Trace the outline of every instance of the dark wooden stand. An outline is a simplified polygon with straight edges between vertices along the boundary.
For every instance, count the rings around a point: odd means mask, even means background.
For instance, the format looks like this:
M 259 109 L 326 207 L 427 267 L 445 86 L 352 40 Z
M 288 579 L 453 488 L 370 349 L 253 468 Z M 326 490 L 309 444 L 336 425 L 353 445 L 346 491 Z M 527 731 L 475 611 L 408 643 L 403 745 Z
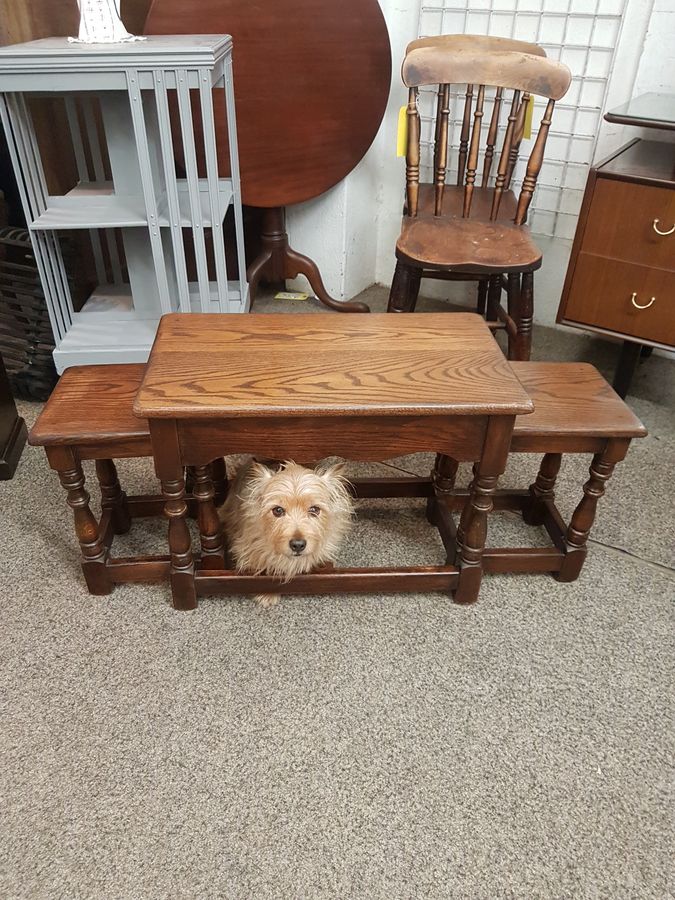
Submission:
M 265 210 L 260 238 L 262 249 L 260 253 L 247 270 L 251 308 L 254 303 L 257 288 L 261 280 L 272 282 L 280 282 L 303 275 L 307 278 L 316 297 L 325 305 L 334 310 L 344 312 L 370 312 L 369 307 L 364 303 L 352 301 L 338 301 L 331 297 L 326 290 L 316 263 L 308 257 L 296 252 L 289 246 L 288 237 L 285 227 L 285 207 L 274 207 Z
M 2 358 L 0 356 L 0 480 L 8 480 L 12 478 L 22 453 L 26 441 L 27 433 L 25 422 L 18 414 Z

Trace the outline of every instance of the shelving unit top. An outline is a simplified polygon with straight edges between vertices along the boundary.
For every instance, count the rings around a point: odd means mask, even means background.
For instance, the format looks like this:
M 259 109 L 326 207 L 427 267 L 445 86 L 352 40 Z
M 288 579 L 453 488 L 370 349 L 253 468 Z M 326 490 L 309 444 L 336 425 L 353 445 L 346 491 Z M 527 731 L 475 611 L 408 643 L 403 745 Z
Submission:
M 55 37 L 0 47 L 0 77 L 21 74 L 75 74 L 88 71 L 118 71 L 142 66 L 156 68 L 175 68 L 214 67 L 232 48 L 232 38 L 228 35 L 164 35 L 158 36 L 148 36 L 146 40 L 113 44 L 88 44 L 69 42 L 67 38 Z

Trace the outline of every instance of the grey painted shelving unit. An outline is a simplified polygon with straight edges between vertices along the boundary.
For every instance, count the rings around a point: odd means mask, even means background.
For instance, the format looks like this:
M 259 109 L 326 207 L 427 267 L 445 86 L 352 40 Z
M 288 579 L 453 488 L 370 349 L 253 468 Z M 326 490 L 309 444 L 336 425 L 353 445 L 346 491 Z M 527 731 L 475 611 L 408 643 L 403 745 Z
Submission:
M 56 348 L 54 358 L 58 371 L 79 364 L 145 361 L 148 355 L 161 314 L 172 312 L 247 312 L 248 306 L 231 59 L 232 43 L 230 36 L 149 36 L 146 41 L 94 45 L 70 43 L 64 38 L 52 38 L 0 48 L 0 110 L 54 332 Z M 58 99 L 68 123 L 72 146 L 62 150 L 72 154 L 78 181 L 64 194 L 52 194 L 47 184 L 32 106 L 45 96 Z M 90 265 L 99 284 L 82 305 L 73 303 L 60 242 L 63 234 L 82 231 L 91 247 Z M 217 147 L 213 111 L 220 92 L 227 116 L 229 177 L 218 174 L 224 148 Z M 222 224 L 229 209 L 233 214 L 238 280 L 228 279 Z

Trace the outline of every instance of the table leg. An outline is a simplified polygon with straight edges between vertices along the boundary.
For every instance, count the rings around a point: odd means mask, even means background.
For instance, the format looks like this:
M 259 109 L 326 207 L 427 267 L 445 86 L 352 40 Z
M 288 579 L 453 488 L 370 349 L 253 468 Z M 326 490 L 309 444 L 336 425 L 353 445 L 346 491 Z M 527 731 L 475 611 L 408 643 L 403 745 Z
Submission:
M 224 459 L 221 457 L 211 462 L 211 475 L 215 492 L 214 501 L 217 506 L 221 506 L 226 498 L 228 491 L 228 484 L 226 464 Z
M 193 494 L 198 504 L 198 519 L 201 547 L 201 566 L 205 569 L 225 569 L 224 549 L 221 524 L 214 500 L 215 496 L 214 484 L 212 478 L 211 466 L 206 466 L 196 466 L 194 470 L 194 485 Z
M 523 511 L 523 519 L 528 525 L 538 526 L 542 525 L 545 519 L 547 502 L 552 502 L 555 497 L 555 486 L 563 455 L 559 453 L 548 453 L 543 456 L 535 482 L 528 488 L 532 499 Z
M 181 458 L 176 425 L 175 421 L 168 419 L 149 420 L 156 474 L 161 484 L 161 488 L 164 499 L 164 512 L 168 520 L 168 540 L 171 559 L 170 578 L 174 608 L 184 610 L 197 608 L 197 599 L 194 576 L 194 563 L 191 544 L 191 539 L 186 517 L 188 509 L 186 497 L 184 470 Z
M 594 455 L 589 471 L 589 478 L 583 487 L 583 497 L 575 509 L 570 522 L 565 539 L 566 547 L 565 557 L 559 572 L 555 576 L 559 582 L 571 582 L 578 578 L 587 554 L 587 542 L 595 517 L 598 502 L 605 493 L 605 487 L 614 470 L 616 464 L 624 459 L 631 439 L 609 439 L 604 450 Z
M 112 459 L 100 459 L 95 461 L 95 468 L 101 492 L 101 509 L 110 511 L 112 526 L 115 534 L 125 534 L 130 530 L 131 521 L 126 494 L 122 489 L 118 477 L 116 467 Z
M 48 448 L 48 456 L 51 467 L 56 470 L 61 484 L 67 494 L 67 502 L 73 512 L 74 523 L 81 554 L 81 565 L 89 593 L 96 595 L 107 595 L 113 591 L 114 585 L 106 565 L 108 551 L 95 516 L 91 510 L 89 503 L 90 498 L 85 486 L 85 478 L 81 462 L 69 448 L 63 447 Z
M 459 464 L 457 460 L 442 454 L 437 454 L 431 476 L 432 483 L 434 487 L 434 491 L 428 499 L 427 504 L 426 513 L 428 521 L 432 524 L 436 524 L 437 495 L 441 494 L 451 494 L 454 488 Z
M 463 510 L 457 535 L 457 564 L 460 570 L 458 584 L 453 595 L 457 603 L 470 603 L 477 600 L 482 578 L 482 559 L 487 536 L 488 515 L 493 507 L 493 497 L 499 477 L 505 469 L 513 426 L 515 418 L 510 415 L 489 418 L 481 459 L 474 465 L 474 477 L 468 499 Z

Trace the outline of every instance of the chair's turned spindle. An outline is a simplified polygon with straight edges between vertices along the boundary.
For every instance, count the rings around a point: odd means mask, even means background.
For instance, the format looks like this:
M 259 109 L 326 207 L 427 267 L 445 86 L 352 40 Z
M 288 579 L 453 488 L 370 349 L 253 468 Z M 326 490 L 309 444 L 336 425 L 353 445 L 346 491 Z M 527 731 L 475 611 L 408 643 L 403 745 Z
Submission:
M 458 161 L 458 168 L 457 185 L 460 186 L 464 183 L 464 178 L 468 146 L 472 105 L 473 91 L 473 85 L 468 83 L 467 88 L 460 138 Z
M 525 92 L 522 97 L 516 120 L 512 144 L 509 155 L 507 174 L 504 189 L 509 190 L 514 170 L 517 163 L 521 144 L 524 135 L 525 121 L 530 100 L 530 94 Z
M 445 83 L 442 87 L 442 96 L 439 95 L 440 108 L 437 123 L 437 135 L 435 147 L 435 170 L 434 174 L 435 194 L 435 204 L 434 215 L 439 217 L 442 213 L 443 199 L 446 173 L 448 138 L 449 98 L 449 85 Z
M 488 186 L 493 160 L 497 136 L 503 93 L 503 88 L 499 87 L 496 90 L 491 119 L 488 132 L 484 162 L 482 181 L 482 187 L 484 188 Z
M 435 125 L 434 142 L 434 155 L 433 162 L 434 170 L 436 169 L 438 161 L 438 150 L 441 113 L 443 105 L 443 83 L 438 85 Z
M 508 168 L 509 155 L 517 116 L 518 104 L 520 93 L 517 89 L 514 93 L 510 111 L 507 122 L 507 127 L 500 157 L 495 185 L 491 210 L 490 219 L 494 221 L 498 215 L 500 205 Z
M 420 119 L 417 104 L 417 87 L 412 87 L 409 91 L 409 97 L 407 111 L 408 130 L 406 164 L 406 182 L 407 214 L 413 217 L 417 215 L 418 207 L 419 184 L 420 146 Z
M 477 100 L 467 166 L 463 203 L 463 217 L 468 218 L 470 213 L 472 198 L 478 163 L 479 149 L 485 89 L 485 85 L 479 85 Z
M 548 103 L 540 125 L 536 140 L 528 161 L 526 172 L 519 197 L 516 215 L 514 220 L 516 225 L 521 225 L 525 221 L 532 196 L 542 164 L 546 142 L 551 123 L 553 111 L 555 106 L 555 101 L 551 99 Z

